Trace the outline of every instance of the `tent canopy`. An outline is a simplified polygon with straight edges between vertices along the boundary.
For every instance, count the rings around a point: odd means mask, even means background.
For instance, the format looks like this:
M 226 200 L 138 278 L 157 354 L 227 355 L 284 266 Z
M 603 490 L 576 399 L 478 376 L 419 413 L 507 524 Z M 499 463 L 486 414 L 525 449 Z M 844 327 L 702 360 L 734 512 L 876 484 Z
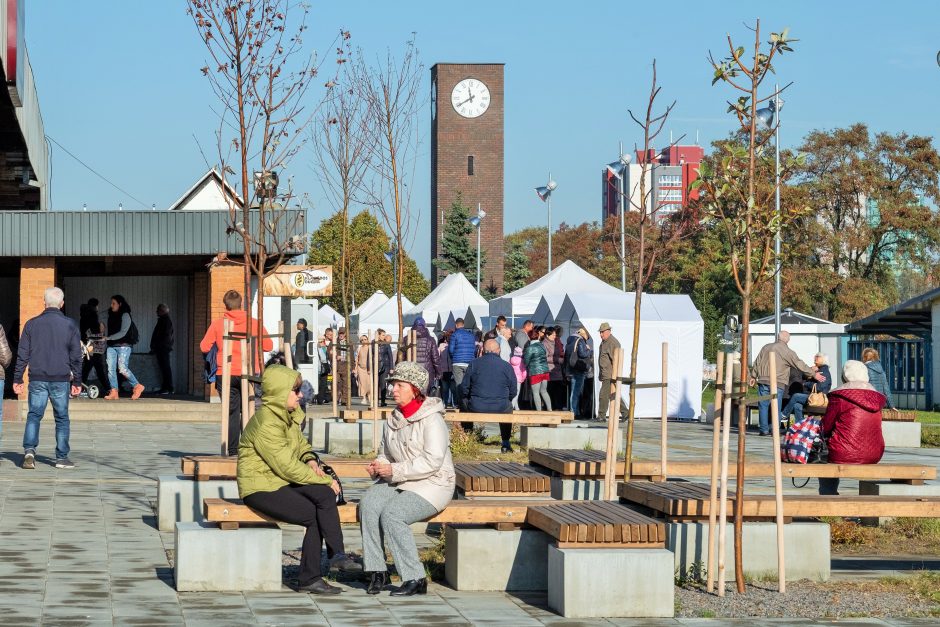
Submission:
M 343 316 L 329 305 L 323 305 L 318 311 L 318 329 L 321 334 L 324 329 L 336 326 L 337 327 L 342 326 Z
M 377 290 L 360 305 L 352 311 L 352 314 L 358 314 L 361 320 L 369 316 L 377 309 L 386 303 L 390 298 L 381 290 Z
M 374 333 L 377 329 L 381 328 L 397 340 L 398 326 L 398 312 L 396 295 L 391 295 L 386 301 L 367 316 L 356 314 L 352 325 L 359 335 Z M 402 296 L 402 310 L 406 311 L 414 305 L 406 297 Z
M 463 317 L 470 306 L 487 306 L 487 301 L 475 289 L 462 273 L 449 274 L 430 294 L 417 305 L 410 308 L 404 313 L 404 324 L 409 327 L 417 317 L 424 317 L 429 327 L 435 324 L 440 315 L 445 323 L 450 312 L 458 312 L 456 317 Z

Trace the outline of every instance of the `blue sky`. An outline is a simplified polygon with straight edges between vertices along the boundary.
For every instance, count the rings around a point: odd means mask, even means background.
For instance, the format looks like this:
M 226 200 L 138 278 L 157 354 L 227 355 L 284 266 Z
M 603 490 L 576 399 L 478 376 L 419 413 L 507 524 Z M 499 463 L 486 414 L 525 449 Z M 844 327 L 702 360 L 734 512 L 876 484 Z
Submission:
M 907 0 L 888 3 L 865 0 L 834 2 L 695 2 L 602 4 L 553 1 L 482 1 L 457 3 L 403 0 L 398 2 L 312 2 L 312 27 L 306 41 L 325 52 L 341 26 L 368 55 L 400 50 L 413 31 L 425 66 L 448 61 L 505 62 L 506 110 L 505 231 L 545 224 L 545 209 L 532 190 L 552 172 L 559 185 L 553 197 L 553 223 L 595 221 L 600 215 L 600 169 L 616 157 L 619 139 L 628 147 L 640 139 L 626 111 L 645 107 L 652 58 L 656 57 L 664 102 L 678 100 L 667 129 L 704 145 L 732 130 L 734 121 L 725 114 L 726 100 L 735 97 L 728 88 L 710 85 L 709 49 L 721 54 L 728 31 L 743 44 L 753 39 L 743 24 L 759 16 L 766 33 L 786 27 L 801 41 L 776 65 L 780 82 L 795 81 L 787 94 L 781 141 L 790 146 L 811 130 L 866 122 L 873 130 L 933 135 L 937 129 L 940 71 L 936 61 L 940 4 Z M 146 205 L 169 206 L 206 170 L 194 134 L 212 161 L 214 98 L 199 70 L 207 56 L 181 0 L 29 0 L 26 37 L 39 92 L 46 133 Z M 51 203 L 54 209 L 140 207 L 134 200 L 112 188 L 53 146 Z M 426 273 L 429 266 L 429 110 L 422 120 L 423 144 L 415 178 L 414 208 L 423 217 L 411 252 Z M 295 159 L 291 168 L 298 190 L 308 192 L 314 203 L 313 223 L 332 213 L 306 153 Z

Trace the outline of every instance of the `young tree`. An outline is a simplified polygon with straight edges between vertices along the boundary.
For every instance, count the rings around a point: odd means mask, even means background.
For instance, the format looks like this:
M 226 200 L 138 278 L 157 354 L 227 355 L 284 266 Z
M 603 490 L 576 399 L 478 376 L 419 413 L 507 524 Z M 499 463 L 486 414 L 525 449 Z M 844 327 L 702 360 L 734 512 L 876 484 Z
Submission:
M 503 288 L 506 293 L 514 291 L 523 287 L 528 284 L 528 280 L 531 275 L 529 260 L 523 249 L 521 244 L 515 243 L 505 245 L 506 255 L 504 270 L 504 277 Z
M 236 189 L 241 189 L 242 205 L 232 196 L 226 195 L 229 212 L 228 232 L 241 238 L 244 245 L 244 301 L 247 314 L 251 309 L 251 278 L 256 278 L 259 296 L 263 294 L 264 280 L 283 263 L 288 253 L 302 248 L 304 226 L 299 217 L 292 222 L 284 210 L 294 198 L 290 183 L 283 173 L 306 139 L 304 129 L 309 125 L 313 112 L 306 107 L 311 85 L 319 72 L 321 61 L 303 49 L 308 9 L 287 0 L 188 0 L 188 10 L 209 55 L 209 62 L 201 68 L 221 106 L 216 134 L 220 174 L 226 182 L 229 176 L 236 177 Z M 260 363 L 262 343 L 249 325 L 249 342 Z M 263 320 L 263 298 L 258 297 L 258 317 Z M 342 49 L 338 49 L 338 63 L 344 62 Z M 348 33 L 341 33 L 340 38 L 348 38 Z M 288 183 L 279 187 L 279 179 Z
M 776 57 L 792 50 L 787 28 L 781 33 L 771 33 L 767 51 L 762 50 L 760 23 L 758 19 L 753 30 L 754 36 L 753 51 L 749 53 L 734 44 L 731 35 L 727 36 L 728 56 L 719 61 L 710 54 L 709 59 L 714 71 L 712 84 L 722 82 L 741 94 L 727 109 L 738 121 L 744 144 L 732 141 L 725 143 L 714 160 L 717 164 L 712 168 L 706 161 L 700 168 L 700 178 L 692 185 L 702 190 L 705 215 L 720 224 L 730 251 L 731 275 L 741 296 L 742 305 L 741 328 L 741 387 L 746 386 L 748 375 L 748 339 L 752 299 L 759 284 L 773 277 L 773 244 L 777 230 L 784 230 L 806 211 L 801 208 L 785 205 L 778 216 L 773 201 L 776 184 L 761 185 L 758 176 L 759 165 L 772 172 L 773 153 L 766 149 L 777 127 L 765 130 L 758 126 L 757 110 L 759 105 L 776 99 L 780 91 L 761 97 L 759 90 L 767 75 L 774 72 L 773 62 Z M 745 590 L 741 554 L 744 492 L 744 470 L 746 425 L 744 404 L 739 404 L 738 445 L 734 529 L 736 587 L 741 594 Z M 786 181 L 796 162 L 792 159 L 783 162 L 780 181 Z
M 475 228 L 470 224 L 471 210 L 463 204 L 462 195 L 458 192 L 446 214 L 441 243 L 441 256 L 433 262 L 436 267 L 447 274 L 462 273 L 475 283 L 477 263 L 477 252 L 476 247 L 471 245 L 471 237 Z M 485 252 L 481 252 L 481 272 L 485 265 Z

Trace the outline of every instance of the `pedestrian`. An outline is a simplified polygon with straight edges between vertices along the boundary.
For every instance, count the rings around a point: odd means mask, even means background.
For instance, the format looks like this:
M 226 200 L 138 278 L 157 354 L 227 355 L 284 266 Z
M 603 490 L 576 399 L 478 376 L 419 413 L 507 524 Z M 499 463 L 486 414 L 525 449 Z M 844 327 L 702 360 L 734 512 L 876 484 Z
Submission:
M 470 330 L 465 328 L 464 319 L 459 317 L 455 322 L 455 328 L 450 337 L 448 349 L 452 364 L 454 385 L 458 391 L 470 362 L 475 358 L 476 344 L 475 337 Z M 465 432 L 472 432 L 473 422 L 462 422 L 461 425 Z M 464 409 L 461 398 L 458 392 L 455 402 L 458 409 Z
M 300 374 L 285 366 L 273 365 L 265 369 L 262 379 L 262 406 L 247 425 L 239 443 L 237 477 L 239 495 L 250 508 L 277 520 L 305 527 L 298 579 L 298 591 L 316 594 L 339 594 L 341 589 L 323 581 L 321 569 L 321 548 L 324 540 L 333 566 L 344 571 L 362 570 L 360 566 L 346 556 L 337 504 L 340 487 L 338 482 L 320 468 L 317 457 L 301 431 L 300 425 L 306 414 L 300 406 L 302 382 Z
M 317 348 L 319 365 L 318 374 L 318 394 L 316 400 L 317 404 L 326 404 L 332 401 L 330 381 L 332 373 L 331 350 L 332 352 L 333 328 L 327 328 L 319 339 Z
M 542 342 L 546 350 L 549 372 L 549 380 L 547 384 L 547 390 L 551 399 L 552 407 L 561 411 L 566 405 L 566 388 L 564 372 L 564 348 L 557 336 L 559 332 L 556 327 L 548 326 Z
M 5 385 L 5 371 L 11 364 L 13 355 L 4 330 L 0 324 L 0 437 L 2 437 L 3 401 L 3 393 Z
M 600 382 L 597 421 L 607 422 L 610 399 L 615 390 L 614 378 L 622 374 L 614 371 L 614 351 L 622 348 L 618 340 L 612 333 L 611 326 L 606 321 L 599 326 L 599 334 L 602 341 L 598 353 L 598 375 Z M 627 420 L 627 409 L 625 400 L 621 397 L 620 422 Z
M 828 395 L 832 387 L 832 379 L 829 367 L 827 363 L 828 359 L 826 354 L 818 353 L 814 357 L 814 364 L 818 373 L 824 378 L 818 382 L 815 376 L 805 381 L 801 381 L 801 391 L 793 393 L 784 407 L 780 416 L 781 420 L 787 422 L 792 412 L 794 416 L 794 422 L 800 422 L 803 417 L 803 411 L 811 393 L 815 392 Z
M 516 346 L 524 350 L 529 341 L 529 334 L 534 327 L 534 324 L 532 320 L 526 320 L 520 329 L 515 332 L 514 337 Z
M 378 344 L 378 360 L 379 364 L 378 381 L 378 390 L 377 392 L 381 407 L 387 407 L 387 377 L 393 366 L 393 356 L 391 348 L 391 336 L 382 329 L 378 329 L 376 337 Z
M 111 299 L 110 309 L 108 313 L 107 332 L 106 338 L 107 348 L 106 357 L 110 390 L 104 400 L 118 400 L 119 394 L 118 372 L 132 387 L 132 399 L 139 399 L 145 388 L 136 378 L 129 365 L 133 347 L 139 340 L 139 332 L 131 316 L 131 308 L 122 295 L 114 295 Z
M 513 410 L 520 410 L 519 400 L 520 394 L 525 384 L 528 374 L 525 368 L 523 357 L 523 348 L 518 346 L 513 349 L 513 354 L 509 362 L 514 372 L 517 383 L 517 390 L 512 402 Z
M 518 393 L 518 384 L 513 367 L 499 356 L 500 347 L 496 339 L 488 339 L 484 344 L 484 354 L 469 365 L 459 389 L 459 393 L 469 411 L 473 413 L 498 413 L 511 414 L 513 410 L 513 401 Z M 512 423 L 499 423 L 502 453 L 512 453 L 511 441 Z
M 505 326 L 498 330 L 498 334 L 495 338 L 499 344 L 499 353 L 501 358 L 508 363 L 513 353 L 513 349 L 512 330 Z
M 364 404 L 371 406 L 371 346 L 367 335 L 361 335 L 356 353 L 355 362 L 356 368 L 355 368 L 358 390 Z
M 590 337 L 586 328 L 582 327 L 568 338 L 565 351 L 565 370 L 570 380 L 571 384 L 569 399 L 569 409 L 577 420 L 581 416 L 581 397 L 587 375 L 593 361 L 593 347 L 590 342 Z
M 429 375 L 429 389 L 424 390 L 425 395 L 434 396 L 438 395 L 437 385 L 441 375 L 439 352 L 436 339 L 430 333 L 423 318 L 418 317 L 413 324 L 416 345 L 415 350 L 416 362 L 424 367 Z
M 410 524 L 432 517 L 445 509 L 452 499 L 455 487 L 455 472 L 450 450 L 449 430 L 444 419 L 444 404 L 439 398 L 425 397 L 424 390 L 429 386 L 428 371 L 418 363 L 406 361 L 398 364 L 390 373 L 396 407 L 388 418 L 375 460 L 368 465 L 370 476 L 377 481 L 366 491 L 360 502 L 359 511 L 365 570 L 371 574 L 367 594 L 379 594 L 389 582 L 386 561 L 385 546 L 389 549 L 403 584 L 390 593 L 396 597 L 427 593 L 427 582 L 424 565 L 420 561 Z
M 886 397 L 886 408 L 896 412 L 898 411 L 894 403 L 887 377 L 883 366 L 880 360 L 880 355 L 877 349 L 868 347 L 862 351 L 862 361 L 865 365 L 868 371 L 870 383 L 874 389 Z
M 492 329 L 486 333 L 483 340 L 494 339 L 498 339 L 503 336 L 503 331 L 507 328 L 507 318 L 503 315 L 499 315 L 497 318 L 496 324 L 493 329 Z M 510 353 L 511 355 L 511 348 Z
M 295 338 L 294 351 L 294 364 L 311 364 L 313 360 L 309 345 L 312 340 L 312 333 L 307 327 L 307 321 L 303 318 L 299 318 L 296 325 L 297 333 Z
M 217 374 L 215 385 L 221 398 L 223 379 L 223 361 L 221 357 L 224 353 L 224 321 L 230 321 L 230 333 L 246 335 L 249 325 L 247 313 L 242 309 L 242 295 L 234 290 L 229 290 L 223 296 L 225 311 L 222 318 L 213 320 L 200 343 L 200 350 L 207 354 L 215 345 L 219 354 Z M 242 363 L 241 342 L 232 340 L 230 344 L 231 348 L 228 430 L 227 455 L 237 457 L 240 436 L 242 432 L 242 400 L 241 391 Z M 253 336 L 264 335 L 261 343 L 263 352 L 273 351 L 273 343 L 267 332 L 257 320 L 252 318 L 250 322 Z M 261 372 L 259 357 L 254 354 L 254 372 Z M 250 394 L 255 386 L 250 386 Z
M 440 362 L 441 373 L 440 384 L 441 398 L 447 409 L 454 407 L 456 403 L 457 391 L 457 387 L 454 382 L 452 365 L 449 352 L 449 332 L 443 332 L 438 341 L 438 347 Z
M 81 392 L 80 382 L 82 362 L 82 353 L 78 326 L 63 314 L 64 294 L 59 287 L 51 287 L 44 291 L 44 312 L 26 322 L 21 334 L 14 373 L 14 393 L 21 396 L 24 391 L 24 372 L 29 368 L 28 411 L 23 440 L 24 456 L 22 463 L 23 469 L 34 469 L 36 449 L 39 442 L 40 423 L 48 403 L 51 402 L 55 421 L 56 457 L 55 468 L 69 469 L 75 466 L 69 459 L 70 448 L 69 444 L 70 424 L 68 409 L 70 394 L 77 397 Z
M 174 330 L 168 305 L 160 304 L 156 307 L 157 320 L 150 343 L 150 350 L 155 356 L 161 375 L 161 386 L 157 393 L 164 395 L 173 394 L 174 390 L 170 357 L 174 344 Z
M 751 369 L 751 377 L 749 381 L 749 386 L 757 385 L 758 395 L 762 397 L 770 396 L 770 363 L 771 355 L 776 355 L 776 381 L 775 385 L 777 397 L 778 416 L 782 417 L 783 401 L 783 395 L 791 379 L 791 369 L 799 370 L 805 377 L 814 377 L 818 381 L 822 381 L 824 377 L 820 374 L 815 366 L 811 367 L 801 360 L 788 345 L 790 335 L 788 331 L 780 331 L 777 341 L 765 345 L 758 353 Z M 759 436 L 771 436 L 771 426 L 769 420 L 770 400 L 759 400 L 758 404 L 759 424 Z M 772 427 L 779 429 L 779 424 Z
M 548 412 L 552 410 L 551 400 L 547 390 L 547 384 L 550 376 L 546 350 L 544 345 L 539 339 L 539 332 L 536 327 L 530 333 L 530 340 L 525 349 L 523 354 L 536 411 L 542 411 L 543 401 Z
M 339 327 L 337 335 L 337 341 L 331 344 L 331 349 L 335 355 L 336 363 L 336 372 L 334 372 L 334 380 L 336 381 L 337 395 L 339 406 L 345 406 L 349 405 L 349 396 L 352 392 L 349 388 L 349 375 L 351 374 L 348 369 L 353 364 L 349 359 L 349 354 L 351 347 L 347 340 L 347 332 L 345 327 Z
M 99 340 L 106 335 L 105 325 L 100 321 L 98 309 L 100 301 L 96 298 L 90 298 L 87 303 L 80 306 L 79 328 L 81 341 L 85 344 Z M 107 396 L 110 392 L 110 385 L 106 370 L 105 357 L 103 353 L 93 350 L 87 360 L 83 361 L 82 368 L 82 383 L 88 385 L 89 375 L 93 367 L 98 383 L 100 396 Z

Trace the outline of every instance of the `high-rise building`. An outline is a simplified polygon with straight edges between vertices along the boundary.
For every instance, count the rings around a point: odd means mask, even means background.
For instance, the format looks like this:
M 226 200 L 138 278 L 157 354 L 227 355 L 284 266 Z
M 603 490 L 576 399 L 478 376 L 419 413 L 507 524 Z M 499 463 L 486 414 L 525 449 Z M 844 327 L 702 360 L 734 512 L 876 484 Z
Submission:
M 658 152 L 650 150 L 648 156 L 637 150 L 634 160 L 623 170 L 623 194 L 630 199 L 626 211 L 638 211 L 642 198 L 640 180 L 643 173 L 643 164 L 647 163 L 646 180 L 644 186 L 649 211 L 656 207 L 660 217 L 674 213 L 683 207 L 688 201 L 698 197 L 697 191 L 689 191 L 690 184 L 698 178 L 698 169 L 704 155 L 702 147 L 695 145 L 675 145 Z M 609 217 L 618 215 L 620 208 L 620 180 L 605 166 L 602 175 L 602 220 L 606 221 Z

